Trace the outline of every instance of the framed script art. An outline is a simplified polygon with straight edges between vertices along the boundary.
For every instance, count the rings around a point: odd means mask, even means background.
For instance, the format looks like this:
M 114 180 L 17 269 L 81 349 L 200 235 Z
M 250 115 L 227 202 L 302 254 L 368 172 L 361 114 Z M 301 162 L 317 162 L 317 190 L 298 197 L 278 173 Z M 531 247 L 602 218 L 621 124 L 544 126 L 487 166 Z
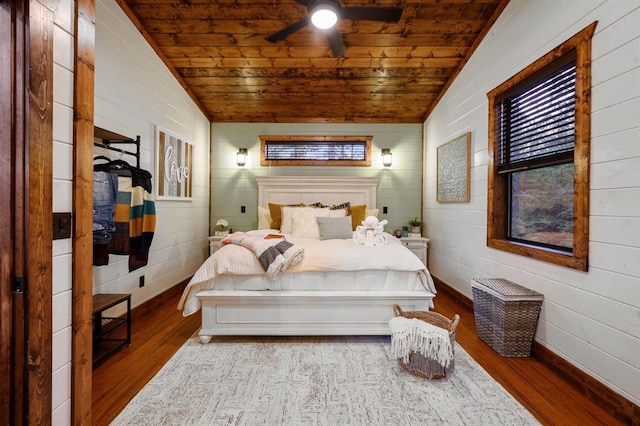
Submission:
M 156 133 L 156 177 L 157 199 L 162 200 L 175 200 L 192 201 L 192 180 L 191 173 L 193 161 L 193 144 L 186 142 L 183 138 L 164 129 L 158 127 Z
M 442 145 L 437 148 L 437 201 L 441 203 L 454 202 L 470 202 L 470 155 L 471 133 L 468 132 Z

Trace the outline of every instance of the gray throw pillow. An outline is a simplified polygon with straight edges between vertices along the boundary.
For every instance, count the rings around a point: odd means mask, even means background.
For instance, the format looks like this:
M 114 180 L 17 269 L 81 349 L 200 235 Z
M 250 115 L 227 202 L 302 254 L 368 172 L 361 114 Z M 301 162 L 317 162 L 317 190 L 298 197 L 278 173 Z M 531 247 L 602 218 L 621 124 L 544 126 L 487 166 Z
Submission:
M 349 215 L 344 217 L 317 217 L 316 219 L 318 224 L 320 240 L 337 239 L 351 239 L 353 234 L 352 227 L 351 218 Z

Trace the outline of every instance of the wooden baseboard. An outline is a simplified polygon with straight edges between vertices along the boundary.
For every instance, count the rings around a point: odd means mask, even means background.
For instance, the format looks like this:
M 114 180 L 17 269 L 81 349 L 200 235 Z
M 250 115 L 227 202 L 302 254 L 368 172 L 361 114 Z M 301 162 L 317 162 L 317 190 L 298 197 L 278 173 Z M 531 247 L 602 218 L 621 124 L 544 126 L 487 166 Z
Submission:
M 432 277 L 436 285 L 436 288 L 439 293 L 441 291 L 446 293 L 453 299 L 460 304 L 465 308 L 473 312 L 473 301 L 461 293 L 454 289 L 443 281 L 433 275 Z
M 131 314 L 133 320 L 138 316 L 146 314 L 155 309 L 155 306 L 162 304 L 176 296 L 177 294 L 181 294 L 191 278 L 191 276 L 149 300 L 134 308 L 133 307 Z
M 571 364 L 544 346 L 534 341 L 532 347 L 531 356 L 540 362 L 584 395 L 595 403 L 604 408 L 615 416 L 629 425 L 640 425 L 640 407 L 634 404 L 608 387 Z
M 531 356 L 545 366 L 550 369 L 562 379 L 595 403 L 609 411 L 616 417 L 629 425 L 640 425 L 640 407 L 636 405 L 608 387 L 587 374 L 544 346 L 534 341 L 532 345 Z M 464 307 L 473 312 L 473 301 L 444 282 L 436 277 L 433 277 L 437 290 L 446 293 Z

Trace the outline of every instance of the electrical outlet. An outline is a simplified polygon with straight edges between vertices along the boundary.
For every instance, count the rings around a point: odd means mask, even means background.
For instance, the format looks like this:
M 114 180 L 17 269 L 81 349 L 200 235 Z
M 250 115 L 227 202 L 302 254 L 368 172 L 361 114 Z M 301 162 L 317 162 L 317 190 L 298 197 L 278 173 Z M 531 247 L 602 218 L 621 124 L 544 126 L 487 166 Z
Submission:
M 139 277 L 139 286 L 140 288 L 144 287 L 145 283 L 145 276 L 143 275 Z
M 241 213 L 246 213 L 246 206 L 241 206 Z
M 387 214 L 388 212 L 388 207 L 384 206 L 383 209 L 383 214 Z

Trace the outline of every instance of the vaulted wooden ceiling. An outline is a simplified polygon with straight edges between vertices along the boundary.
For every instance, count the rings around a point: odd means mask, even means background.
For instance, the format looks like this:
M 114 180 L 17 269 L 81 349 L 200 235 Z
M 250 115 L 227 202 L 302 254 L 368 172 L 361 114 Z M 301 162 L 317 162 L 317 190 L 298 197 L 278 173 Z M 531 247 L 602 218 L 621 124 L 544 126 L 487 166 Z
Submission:
M 266 37 L 307 16 L 307 8 L 294 0 L 116 0 L 212 122 L 261 122 L 294 123 L 304 122 L 361 123 L 422 123 L 509 1 L 501 0 L 339 0 L 342 7 L 403 7 L 399 23 L 341 19 L 337 25 L 347 48 L 343 56 L 334 58 L 325 34 L 309 25 L 275 43 L 267 42 Z

